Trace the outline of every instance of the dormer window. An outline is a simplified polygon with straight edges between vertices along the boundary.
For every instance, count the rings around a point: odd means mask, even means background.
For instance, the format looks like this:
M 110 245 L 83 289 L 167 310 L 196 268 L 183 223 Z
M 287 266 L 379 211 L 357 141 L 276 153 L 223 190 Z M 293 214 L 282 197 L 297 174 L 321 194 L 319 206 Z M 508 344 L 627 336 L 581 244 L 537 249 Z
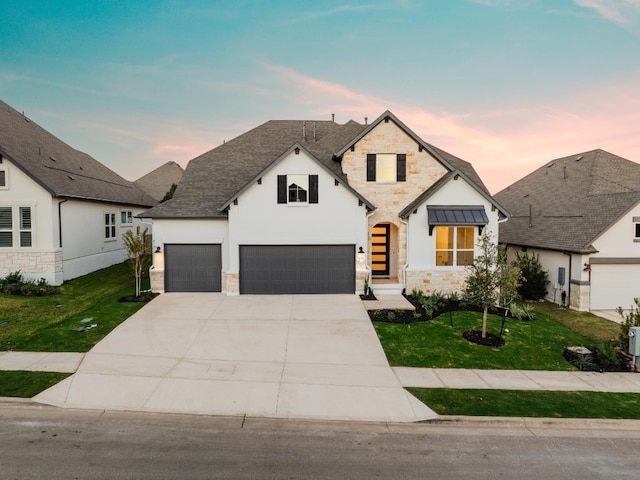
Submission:
M 8 188 L 7 175 L 7 174 L 6 170 L 4 170 L 0 169 L 0 189 L 4 189 Z

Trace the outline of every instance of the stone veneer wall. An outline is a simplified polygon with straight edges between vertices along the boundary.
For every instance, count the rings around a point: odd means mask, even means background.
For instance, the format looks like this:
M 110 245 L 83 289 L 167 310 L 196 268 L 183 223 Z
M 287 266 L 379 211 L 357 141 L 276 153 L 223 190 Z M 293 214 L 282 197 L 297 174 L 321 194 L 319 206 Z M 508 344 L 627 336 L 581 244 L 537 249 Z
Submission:
M 239 273 L 228 273 L 222 272 L 222 291 L 228 294 L 236 295 L 240 293 L 239 290 Z
M 464 270 L 428 271 L 412 271 L 408 270 L 406 273 L 406 293 L 410 294 L 414 288 L 428 295 L 433 294 L 437 292 L 443 294 L 456 292 L 460 295 L 464 287 L 466 278 L 468 273 Z
M 569 307 L 575 309 L 579 311 L 590 311 L 590 284 L 580 284 L 570 283 L 570 292 Z
M 50 284 L 58 284 L 62 283 L 63 262 L 62 250 L 49 250 L 23 249 L 25 250 L 0 251 L 0 276 L 5 276 L 11 272 L 21 271 L 25 278 L 37 280 L 44 277 Z M 58 277 L 59 281 L 55 280 Z

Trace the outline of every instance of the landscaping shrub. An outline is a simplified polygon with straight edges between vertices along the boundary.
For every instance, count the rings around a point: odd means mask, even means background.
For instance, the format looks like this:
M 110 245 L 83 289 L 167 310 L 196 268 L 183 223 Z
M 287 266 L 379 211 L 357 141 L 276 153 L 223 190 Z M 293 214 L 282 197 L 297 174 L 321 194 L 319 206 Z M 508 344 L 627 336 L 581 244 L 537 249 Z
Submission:
M 635 306 L 628 313 L 624 313 L 621 307 L 618 307 L 617 311 L 624 319 L 623 323 L 621 324 L 620 331 L 618 338 L 620 342 L 620 346 L 626 350 L 628 349 L 629 339 L 628 332 L 630 327 L 635 326 L 640 326 L 640 298 L 634 298 Z
M 547 285 L 549 281 L 547 272 L 543 270 L 539 260 L 539 255 L 533 253 L 530 255 L 526 253 L 522 253 L 516 252 L 516 260 L 511 263 L 519 269 L 523 278 L 521 284 L 517 287 L 518 295 L 524 300 L 539 300 L 545 297 L 547 293 Z
M 10 273 L 6 278 L 0 279 L 0 291 L 5 294 L 23 296 L 43 296 L 56 294 L 58 290 L 56 287 L 49 285 L 47 281 L 43 278 L 36 282 L 35 280 L 25 280 L 24 277 L 20 271 Z

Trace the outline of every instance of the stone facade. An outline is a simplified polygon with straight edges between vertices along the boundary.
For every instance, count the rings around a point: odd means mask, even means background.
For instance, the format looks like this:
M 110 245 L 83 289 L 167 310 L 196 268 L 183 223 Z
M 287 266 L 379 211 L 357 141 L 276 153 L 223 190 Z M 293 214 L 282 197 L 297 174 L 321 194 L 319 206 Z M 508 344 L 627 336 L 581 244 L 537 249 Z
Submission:
M 590 297 L 591 293 L 589 284 L 580 283 L 580 284 L 571 282 L 570 285 L 570 292 L 569 305 L 570 307 L 579 311 L 590 311 Z
M 411 271 L 406 271 L 406 292 L 411 293 L 413 289 L 421 290 L 425 295 L 430 295 L 436 293 L 447 294 L 456 292 L 460 294 L 464 288 L 466 279 L 468 274 L 466 270 L 452 270 L 440 271 L 436 270 L 430 271 Z
M 222 291 L 228 294 L 233 295 L 237 295 L 240 293 L 239 282 L 239 273 L 230 273 L 222 272 Z
M 50 284 L 57 285 L 62 283 L 63 259 L 61 249 L 51 250 L 25 249 L 21 250 L 13 249 L 8 251 L 0 251 L 0 276 L 4 276 L 13 272 L 19 271 L 28 279 L 38 280 L 44 277 Z

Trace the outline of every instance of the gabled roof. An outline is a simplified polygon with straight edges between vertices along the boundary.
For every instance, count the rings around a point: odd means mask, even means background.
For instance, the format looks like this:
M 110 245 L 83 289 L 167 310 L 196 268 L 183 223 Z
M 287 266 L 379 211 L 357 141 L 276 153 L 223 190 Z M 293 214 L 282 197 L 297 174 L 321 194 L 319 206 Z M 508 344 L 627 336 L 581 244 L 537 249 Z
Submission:
M 370 125 L 363 125 L 353 121 L 340 125 L 333 121 L 271 120 L 209 151 L 190 161 L 172 199 L 138 216 L 156 218 L 227 218 L 225 207 L 256 179 L 286 152 L 298 144 L 333 174 L 343 185 L 348 186 L 348 180 L 342 171 L 340 159 L 344 153 L 387 117 L 393 121 L 449 171 L 461 176 L 474 188 L 487 198 L 492 197 L 471 164 L 425 142 L 421 139 L 390 112 L 386 111 Z M 370 208 L 374 207 L 352 189 L 352 191 Z
M 315 158 L 303 145 L 296 143 L 256 175 L 238 191 L 228 198 L 218 210 L 222 211 L 229 207 L 232 202 L 237 199 L 240 195 L 258 181 L 257 180 L 263 176 L 285 158 L 287 157 L 297 149 L 305 153 L 314 160 L 336 181 L 348 190 L 365 205 L 368 210 L 373 211 L 375 208 L 372 203 L 356 191 L 348 184 L 344 178 L 338 175 L 326 165 Z
M 338 151 L 335 156 L 340 157 L 384 120 L 388 119 L 392 121 L 422 148 L 426 150 L 449 171 L 453 171 L 457 170 L 465 175 L 472 185 L 489 196 L 490 195 L 484 184 L 470 163 L 459 158 L 424 141 L 391 112 L 387 110 Z
M 235 195 L 256 176 L 295 144 L 299 143 L 315 158 L 331 171 L 337 177 L 344 179 L 340 164 L 332 160 L 334 152 L 356 135 L 365 127 L 353 121 L 341 125 L 331 121 L 271 120 L 209 151 L 190 161 L 172 199 L 140 215 L 155 218 L 226 218 L 227 214 L 221 209 L 227 200 Z
M 139 189 L 134 183 L 124 179 L 92 157 L 71 147 L 4 102 L 0 101 L 0 155 L 8 159 L 27 175 L 53 196 L 63 198 L 74 198 L 140 206 L 152 206 L 158 202 Z
M 517 245 L 580 253 L 592 253 L 596 251 L 591 243 L 640 201 L 640 164 L 599 149 L 550 161 L 545 165 L 498 193 L 494 196 L 510 211 L 511 219 L 501 225 L 499 235 L 500 242 Z
M 184 170 L 180 165 L 172 161 L 170 161 L 141 177 L 134 182 L 138 187 L 157 201 L 161 201 L 170 189 L 173 184 L 177 185 L 182 177 Z

